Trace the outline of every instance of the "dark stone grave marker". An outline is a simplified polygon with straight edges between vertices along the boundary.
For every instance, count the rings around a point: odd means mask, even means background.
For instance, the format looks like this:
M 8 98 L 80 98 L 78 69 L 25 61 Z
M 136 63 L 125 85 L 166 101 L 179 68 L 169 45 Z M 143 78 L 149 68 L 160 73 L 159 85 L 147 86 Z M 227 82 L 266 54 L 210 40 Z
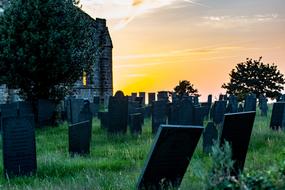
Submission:
M 168 103 L 169 99 L 168 92 L 166 91 L 159 91 L 157 95 L 157 97 L 158 101 L 162 100 L 163 101 L 167 101 Z
M 156 94 L 154 93 L 148 93 L 148 103 L 149 105 L 153 103 L 152 102 L 156 100 L 155 96 L 156 98 Z
M 100 105 L 100 97 L 98 96 L 94 96 L 93 101 L 94 104 L 96 104 Z
M 212 147 L 214 144 L 214 143 L 218 138 L 218 131 L 213 122 L 208 122 L 207 126 L 204 130 L 203 135 L 203 152 L 208 154 L 209 153 L 212 151 Z
M 211 114 L 211 118 L 213 118 L 213 122 L 216 124 L 218 124 L 222 123 L 224 118 L 224 114 L 226 113 L 226 108 L 227 102 L 225 101 L 215 101 L 214 105 L 212 107 Z
M 267 99 L 265 96 L 260 96 L 259 99 L 259 107 L 261 111 L 261 116 L 265 116 L 266 118 L 268 110 Z
M 86 120 L 88 121 L 84 121 L 74 124 L 70 125 L 69 128 L 68 132 L 69 136 L 69 153 L 72 155 L 70 156 L 79 155 L 86 155 L 90 154 L 90 146 L 92 129 L 92 125 L 90 124 L 90 120 Z
M 108 109 L 109 115 L 108 132 L 111 133 L 125 133 L 127 132 L 128 114 L 128 97 L 126 96 L 120 91 L 120 93 L 116 92 L 115 96 L 109 98 L 109 104 Z
M 84 105 L 84 100 L 82 99 L 69 99 L 69 107 L 67 107 L 68 119 L 69 122 L 73 124 L 81 122 L 80 121 L 79 116 L 80 112 L 82 109 Z
M 168 124 L 173 125 L 192 125 L 194 122 L 194 106 L 191 100 L 187 99 L 182 99 L 171 104 L 170 109 L 168 117 Z
M 194 100 L 193 104 L 194 102 L 194 105 L 199 105 L 199 97 L 198 96 L 194 96 L 193 102 Z
M 33 116 L 25 116 L 21 117 L 19 116 L 17 117 L 6 117 L 2 119 L 2 124 L 3 130 L 2 134 L 3 144 L 3 153 L 4 171 L 4 175 L 7 177 L 17 176 L 30 175 L 35 173 L 37 168 L 36 153 L 35 137 L 34 118 Z
M 245 112 L 250 111 L 256 111 L 256 105 L 257 101 L 256 96 L 255 94 L 247 94 L 245 98 L 244 110 Z
M 224 120 L 222 132 L 220 140 L 220 144 L 222 145 L 225 141 L 229 142 L 232 148 L 232 159 L 234 162 L 233 168 L 232 175 L 238 175 L 240 171 L 242 173 L 243 169 L 249 144 L 252 130 L 256 113 L 254 111 L 250 112 L 243 112 L 239 113 L 225 114 L 225 118 Z
M 136 114 L 131 114 L 130 117 L 130 126 L 129 124 L 131 134 L 133 135 L 137 135 L 142 133 L 142 121 L 141 123 L 142 114 L 140 113 L 134 113 Z
M 153 144 L 138 182 L 137 185 L 137 189 L 153 190 L 157 190 L 166 189 L 170 187 L 179 188 L 183 178 L 191 159 L 201 135 L 204 127 L 196 126 L 181 126 L 165 125 L 161 125 L 158 131 L 154 140 Z
M 147 93 L 143 92 L 139 92 L 139 97 L 142 97 L 142 105 L 145 105 L 145 94 Z
M 229 101 L 227 107 L 227 113 L 234 113 L 238 112 L 238 100 L 236 96 L 232 95 L 229 96 Z
M 90 104 L 88 100 L 86 101 L 84 101 L 84 103 L 83 107 L 80 112 L 79 115 L 79 122 L 86 121 L 88 120 L 88 122 L 89 120 L 91 125 L 92 123 L 92 121 L 93 115 L 90 109 Z
M 156 133 L 158 129 L 161 124 L 166 124 L 167 118 L 167 101 L 163 100 L 161 101 L 154 101 L 152 107 L 152 133 L 154 134 Z
M 109 117 L 108 112 L 98 112 L 98 116 L 100 120 L 100 125 L 101 129 L 108 129 L 108 127 Z
M 278 103 L 274 103 L 273 106 L 271 119 L 270 126 L 271 129 L 276 130 L 285 129 L 285 102 L 276 102 Z
M 137 93 L 133 93 L 135 92 L 131 93 L 131 100 L 134 101 L 135 101 L 136 96 L 137 98 Z

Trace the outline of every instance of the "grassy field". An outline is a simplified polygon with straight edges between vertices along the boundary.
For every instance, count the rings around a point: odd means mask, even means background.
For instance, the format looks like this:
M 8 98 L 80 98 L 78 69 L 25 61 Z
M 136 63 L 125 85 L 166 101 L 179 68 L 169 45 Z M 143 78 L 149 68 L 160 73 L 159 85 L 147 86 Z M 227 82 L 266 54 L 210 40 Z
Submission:
M 112 189 L 117 190 L 134 189 L 146 157 L 152 143 L 153 137 L 151 134 L 151 120 L 146 120 L 143 130 L 143 134 L 137 138 L 130 135 L 122 136 L 108 136 L 105 131 L 100 129 L 100 122 L 96 119 L 93 120 L 93 132 L 91 148 L 91 155 L 87 157 L 77 157 L 71 158 L 68 153 L 68 128 L 67 124 L 54 128 L 41 129 L 36 131 L 37 160 L 38 168 L 36 176 L 16 178 L 7 180 L 3 176 L 2 155 L 0 162 L 0 189 L 67 189 L 71 190 L 86 189 Z M 285 160 L 285 132 L 274 132 L 269 129 L 270 115 L 266 118 L 260 117 L 258 112 L 256 119 L 245 166 L 245 172 L 256 171 L 264 171 L 276 167 Z M 203 189 L 207 175 L 211 166 L 211 157 L 202 153 L 202 141 L 201 139 L 182 182 L 181 189 Z

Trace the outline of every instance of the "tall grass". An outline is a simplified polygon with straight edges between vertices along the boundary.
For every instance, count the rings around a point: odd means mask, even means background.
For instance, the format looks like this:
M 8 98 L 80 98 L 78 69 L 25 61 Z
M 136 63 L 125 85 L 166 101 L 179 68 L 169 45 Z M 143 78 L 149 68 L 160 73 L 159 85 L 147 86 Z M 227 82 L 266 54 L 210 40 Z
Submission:
M 153 139 L 151 132 L 151 120 L 147 119 L 144 124 L 142 136 L 135 137 L 128 135 L 109 136 L 104 130 L 100 129 L 100 122 L 94 118 L 93 125 L 91 151 L 90 156 L 84 157 L 75 157 L 71 158 L 68 153 L 68 128 L 67 123 L 55 128 L 49 128 L 36 130 L 37 163 L 38 167 L 37 174 L 32 177 L 21 177 L 8 180 L 4 178 L 2 157 L 0 157 L 0 189 L 15 189 L 19 190 L 40 189 L 68 189 L 73 190 L 84 189 L 113 190 L 124 189 L 135 189 L 135 185 L 139 176 Z M 269 122 L 270 114 L 267 118 L 257 115 L 245 165 L 245 172 L 256 171 L 266 171 L 271 168 L 276 167 L 285 159 L 285 132 L 274 132 L 269 129 Z M 201 189 L 205 188 L 205 182 L 208 173 L 212 165 L 210 156 L 202 153 L 202 142 L 200 140 L 181 185 L 181 189 Z M 3 150 L 0 150 L 1 155 Z

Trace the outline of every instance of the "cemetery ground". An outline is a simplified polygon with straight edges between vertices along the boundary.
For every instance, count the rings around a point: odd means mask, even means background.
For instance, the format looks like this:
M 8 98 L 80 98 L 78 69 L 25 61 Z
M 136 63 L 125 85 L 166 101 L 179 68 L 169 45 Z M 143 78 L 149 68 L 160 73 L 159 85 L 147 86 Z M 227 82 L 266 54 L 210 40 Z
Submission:
M 0 189 L 69 189 L 73 190 L 84 189 L 112 189 L 116 190 L 123 189 L 134 189 L 151 146 L 154 137 L 151 133 L 151 119 L 146 119 L 143 128 L 142 136 L 134 137 L 129 134 L 122 136 L 108 136 L 106 131 L 100 128 L 100 123 L 98 119 L 94 119 L 92 133 L 91 152 L 90 156 L 84 157 L 76 156 L 71 158 L 68 152 L 68 127 L 67 123 L 55 128 L 36 129 L 37 164 L 38 168 L 36 175 L 32 177 L 21 177 L 9 179 L 4 179 L 2 156 L 0 162 Z M 244 173 L 248 173 L 265 172 L 269 170 L 276 170 L 285 160 L 285 133 L 272 131 L 269 127 L 270 117 L 261 117 L 259 112 L 257 112 L 245 165 Z M 212 165 L 212 161 L 210 155 L 204 154 L 202 150 L 202 138 L 201 138 L 183 179 L 180 189 L 205 189 L 207 178 Z

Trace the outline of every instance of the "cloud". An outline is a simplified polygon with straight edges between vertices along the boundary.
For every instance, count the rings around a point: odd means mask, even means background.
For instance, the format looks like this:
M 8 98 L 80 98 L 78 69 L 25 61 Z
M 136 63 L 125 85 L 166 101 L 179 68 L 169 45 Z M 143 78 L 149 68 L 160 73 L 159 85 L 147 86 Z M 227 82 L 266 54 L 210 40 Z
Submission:
M 120 29 L 124 27 L 135 18 L 142 15 L 149 13 L 163 7 L 178 4 L 176 3 L 186 2 L 185 6 L 190 4 L 195 5 L 203 5 L 196 1 L 190 0 L 81 0 L 82 8 L 84 11 L 94 18 L 97 17 L 116 20 L 117 24 L 115 28 Z
M 269 22 L 276 21 L 278 18 L 279 20 L 279 15 L 274 13 L 275 14 L 262 14 L 250 16 L 228 16 L 230 15 L 224 16 L 208 16 L 202 17 L 203 21 L 199 24 L 201 25 L 210 26 L 215 28 L 219 28 L 228 29 L 233 28 L 246 26 L 252 24 Z

